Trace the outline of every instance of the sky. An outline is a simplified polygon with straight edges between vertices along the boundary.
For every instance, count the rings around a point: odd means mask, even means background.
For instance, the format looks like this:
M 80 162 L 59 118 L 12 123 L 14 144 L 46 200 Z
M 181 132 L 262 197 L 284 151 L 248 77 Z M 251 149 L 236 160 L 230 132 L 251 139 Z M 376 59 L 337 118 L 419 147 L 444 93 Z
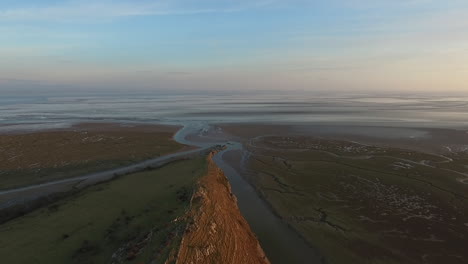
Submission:
M 148 90 L 243 90 L 368 91 L 468 92 L 468 0 L 205 0 L 0 0 L 0 91 L 82 90 L 125 91 Z

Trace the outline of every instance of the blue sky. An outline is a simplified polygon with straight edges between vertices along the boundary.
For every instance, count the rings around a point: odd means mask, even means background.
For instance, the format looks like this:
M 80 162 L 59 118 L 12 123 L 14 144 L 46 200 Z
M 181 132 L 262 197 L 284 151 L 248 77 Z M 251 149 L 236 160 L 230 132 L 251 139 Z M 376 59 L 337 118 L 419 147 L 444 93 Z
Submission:
M 122 89 L 131 90 L 172 89 L 261 89 L 298 90 L 395 91 L 416 90 L 427 91 L 468 91 L 468 1 L 454 0 L 332 0 L 328 1 L 302 0 L 165 0 L 157 1 L 119 0 L 23 1 L 1 0 L 0 5 L 0 89 L 45 89 L 49 87 L 64 89 Z

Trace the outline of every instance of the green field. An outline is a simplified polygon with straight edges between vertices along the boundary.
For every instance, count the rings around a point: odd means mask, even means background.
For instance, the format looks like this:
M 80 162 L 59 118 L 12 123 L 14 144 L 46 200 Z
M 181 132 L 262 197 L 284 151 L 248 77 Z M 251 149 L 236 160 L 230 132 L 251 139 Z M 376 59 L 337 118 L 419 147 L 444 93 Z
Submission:
M 103 171 L 128 165 L 145 160 L 161 156 L 165 154 L 177 151 L 185 147 L 172 139 L 173 133 L 165 132 L 145 132 L 137 128 L 124 131 L 71 131 L 39 132 L 24 134 L 0 134 L 0 189 L 8 189 L 84 175 L 95 172 Z
M 195 182 L 206 170 L 205 158 L 194 159 L 175 162 L 153 171 L 147 171 L 121 177 L 113 181 L 91 187 L 73 196 L 8 222 L 0 226 L 0 255 L 3 263 L 113 263 L 147 263 L 151 261 L 155 263 L 164 263 L 170 251 L 176 246 L 185 226 L 183 220 L 173 221 L 178 217 L 182 216 L 188 207 Z
M 445 169 L 461 168 L 460 164 L 466 162 L 466 156 L 448 163 L 438 156 L 398 149 L 369 147 L 343 141 L 321 140 L 302 137 L 268 137 L 252 143 L 247 147 L 252 154 L 248 163 L 249 179 L 278 214 L 303 236 L 310 244 L 319 249 L 329 263 L 468 263 L 468 253 L 466 247 L 468 240 L 468 186 L 457 181 L 458 175 Z M 426 165 L 417 163 L 423 159 Z

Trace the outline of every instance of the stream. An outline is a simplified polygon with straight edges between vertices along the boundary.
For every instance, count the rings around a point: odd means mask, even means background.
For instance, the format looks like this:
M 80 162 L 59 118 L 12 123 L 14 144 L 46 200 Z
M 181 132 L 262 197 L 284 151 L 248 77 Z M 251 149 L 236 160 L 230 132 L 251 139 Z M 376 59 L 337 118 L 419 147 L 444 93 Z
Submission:
M 231 184 L 232 191 L 237 198 L 238 205 L 241 212 L 258 238 L 265 253 L 272 264 L 277 264 L 286 263 L 291 264 L 322 263 L 321 259 L 318 253 L 312 248 L 291 228 L 277 216 L 273 213 L 268 205 L 257 193 L 253 187 L 233 168 L 223 159 L 223 155 L 229 151 L 242 150 L 242 146 L 239 142 L 225 141 L 216 141 L 210 142 L 205 140 L 201 141 L 192 141 L 186 138 L 191 135 L 196 135 L 203 138 L 203 133 L 207 132 L 210 128 L 209 124 L 199 123 L 188 123 L 173 137 L 176 141 L 183 144 L 196 146 L 204 148 L 215 145 L 225 145 L 226 149 L 215 155 L 213 159 L 219 168 L 221 168 Z
M 232 191 L 237 198 L 238 205 L 241 212 L 258 238 L 265 253 L 272 264 L 279 264 L 286 263 L 291 264 L 322 263 L 319 254 L 312 248 L 291 228 L 277 216 L 273 213 L 268 205 L 257 193 L 253 187 L 233 168 L 223 159 L 223 155 L 229 151 L 242 150 L 242 144 L 224 139 L 214 139 L 202 135 L 212 127 L 206 122 L 191 122 L 186 124 L 174 136 L 174 140 L 182 144 L 199 147 L 192 150 L 174 153 L 124 167 L 77 177 L 53 181 L 35 185 L 0 191 L 0 199 L 3 199 L 0 208 L 5 207 L 51 193 L 62 191 L 78 184 L 82 187 L 94 184 L 111 179 L 117 175 L 140 171 L 149 166 L 160 166 L 173 160 L 203 152 L 208 150 L 216 145 L 223 145 L 227 147 L 213 158 L 218 167 L 222 169 L 231 184 Z M 194 136 L 202 138 L 202 141 L 192 141 L 188 138 Z

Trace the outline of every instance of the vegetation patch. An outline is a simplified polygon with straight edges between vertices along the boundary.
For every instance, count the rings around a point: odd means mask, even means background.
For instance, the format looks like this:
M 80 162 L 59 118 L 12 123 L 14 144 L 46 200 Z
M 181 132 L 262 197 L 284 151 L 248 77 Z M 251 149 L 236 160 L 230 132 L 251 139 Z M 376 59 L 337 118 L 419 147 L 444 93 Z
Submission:
M 0 189 L 6 189 L 51 181 L 64 178 L 68 178 L 127 165 L 179 150 L 184 146 L 172 140 L 172 133 L 164 132 L 147 131 L 136 128 L 135 129 L 113 130 L 89 130 L 40 132 L 24 134 L 10 134 L 0 135 Z
M 181 218 L 189 207 L 190 197 L 196 181 L 206 170 L 206 162 L 204 158 L 174 162 L 154 171 L 148 171 L 124 176 L 113 181 L 94 186 L 65 199 L 0 225 L 0 255 L 4 263 L 163 263 L 178 246 L 185 226 L 185 220 Z
M 357 143 L 308 137 L 266 137 L 252 140 L 246 146 L 251 154 L 248 163 L 248 178 L 277 213 L 304 237 L 312 245 L 318 248 L 330 263 L 442 263 L 468 263 L 468 254 L 465 247 L 468 241 L 468 201 L 467 197 L 468 185 L 462 183 L 458 180 L 466 171 L 461 164 L 466 164 L 466 153 L 449 156 L 433 155 L 419 152 L 397 149 L 362 145 Z

